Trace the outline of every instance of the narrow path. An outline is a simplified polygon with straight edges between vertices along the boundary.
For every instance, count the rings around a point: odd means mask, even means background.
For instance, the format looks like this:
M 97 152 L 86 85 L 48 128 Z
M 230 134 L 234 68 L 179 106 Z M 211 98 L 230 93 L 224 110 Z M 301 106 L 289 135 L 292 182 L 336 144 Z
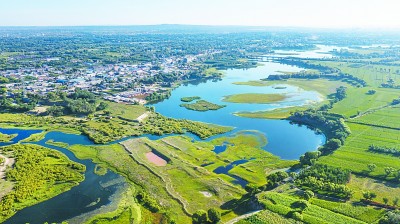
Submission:
M 147 118 L 150 114 L 150 112 L 146 112 L 144 113 L 137 118 L 136 120 L 141 123 L 143 120 Z
M 245 214 L 235 218 L 225 223 L 226 224 L 233 224 L 243 219 L 245 219 L 262 211 L 263 210 L 259 210 L 255 211 L 248 213 Z
M 13 165 L 14 161 L 14 159 L 6 157 L 0 154 L 0 158 L 4 159 L 4 163 L 2 164 L 0 164 L 0 179 L 3 179 L 5 176 L 5 172 L 7 168 L 7 167 L 11 167 Z
M 380 110 L 393 106 L 390 104 L 382 106 L 375 108 L 371 108 L 366 111 L 363 112 L 352 118 L 349 118 L 349 120 L 353 120 L 364 116 L 375 112 Z

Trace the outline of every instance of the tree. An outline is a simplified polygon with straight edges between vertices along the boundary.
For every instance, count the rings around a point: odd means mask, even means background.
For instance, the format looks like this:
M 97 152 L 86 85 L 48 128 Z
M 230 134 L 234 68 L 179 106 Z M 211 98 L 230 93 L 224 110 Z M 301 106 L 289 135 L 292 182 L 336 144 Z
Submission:
M 250 183 L 245 186 L 245 190 L 251 195 L 253 195 L 259 192 L 259 189 L 257 185 Z
M 369 201 L 370 201 L 378 196 L 375 194 L 375 193 L 367 191 L 368 192 L 363 192 L 363 195 L 364 199 L 368 200 Z
M 104 102 L 99 102 L 101 103 L 97 106 L 96 110 L 99 111 L 106 109 L 108 106 L 108 104 Z
M 335 95 L 336 99 L 340 101 L 344 99 L 347 95 L 346 91 L 346 87 L 342 86 L 340 86 L 340 87 L 336 89 L 336 93 Z
M 53 116 L 60 116 L 64 115 L 64 109 L 65 111 L 64 107 L 60 106 L 54 106 L 56 105 L 52 106 L 48 108 L 47 107 L 46 114 Z
M 371 173 L 372 172 L 376 169 L 377 166 L 375 164 L 371 163 L 372 164 L 368 164 L 368 169 Z
M 314 193 L 310 190 L 306 190 L 305 192 L 304 190 L 303 197 L 304 199 L 308 201 L 309 200 L 314 197 Z
M 276 183 L 278 183 L 289 177 L 289 174 L 286 172 L 282 171 L 278 171 L 278 172 L 273 173 L 268 176 L 267 179 L 269 181 Z
M 192 216 L 192 220 L 193 224 L 206 224 L 208 221 L 207 212 L 203 210 L 199 210 L 195 212 Z
M 291 172 L 290 171 L 289 176 L 294 179 L 297 178 L 298 174 L 295 172 Z
M 313 152 L 307 152 L 303 155 L 300 158 L 300 164 L 303 165 L 312 165 L 312 162 L 316 160 L 317 160 L 321 153 L 320 151 L 317 151 Z
M 394 206 L 398 206 L 399 198 L 397 197 L 393 199 L 393 204 Z
M 3 94 L 7 92 L 7 88 L 3 87 L 4 88 L 0 88 L 0 94 Z
M 342 142 L 338 139 L 334 138 L 332 139 L 331 139 L 322 147 L 321 147 L 320 151 L 324 153 L 329 153 L 341 147 L 342 146 Z
M 385 205 L 387 205 L 389 201 L 389 199 L 387 198 L 383 198 L 383 201 Z
M 391 211 L 387 212 L 383 218 L 379 221 L 379 224 L 396 224 L 400 223 L 400 211 L 398 210 L 394 211 Z
M 210 208 L 208 211 L 208 217 L 210 221 L 210 222 L 214 224 L 219 222 L 221 219 L 221 213 L 217 210 L 214 208 Z
M 48 101 L 54 101 L 58 99 L 58 97 L 55 92 L 48 92 L 46 97 Z
M 303 219 L 303 215 L 300 213 L 296 211 L 292 211 L 288 213 L 289 217 L 295 220 L 302 221 Z
M 368 91 L 367 94 L 370 95 L 374 95 L 376 92 L 377 91 L 372 89 Z
M 385 167 L 384 169 L 386 176 L 389 176 L 390 175 L 396 171 L 393 167 Z

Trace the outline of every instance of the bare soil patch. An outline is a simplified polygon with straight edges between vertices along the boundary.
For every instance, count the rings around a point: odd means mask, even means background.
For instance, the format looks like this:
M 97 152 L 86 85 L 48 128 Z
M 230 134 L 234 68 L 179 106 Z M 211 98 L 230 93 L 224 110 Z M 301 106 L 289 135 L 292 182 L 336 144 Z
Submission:
M 167 165 L 167 161 L 158 156 L 152 152 L 148 152 L 147 154 L 146 152 L 146 157 L 149 161 L 157 166 L 165 166 Z

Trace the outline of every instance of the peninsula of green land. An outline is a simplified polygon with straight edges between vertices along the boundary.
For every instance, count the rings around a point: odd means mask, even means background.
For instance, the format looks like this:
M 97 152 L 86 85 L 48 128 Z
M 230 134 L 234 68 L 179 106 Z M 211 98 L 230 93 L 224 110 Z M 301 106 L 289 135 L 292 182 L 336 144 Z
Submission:
M 265 104 L 283 101 L 284 100 L 288 98 L 289 97 L 283 94 L 267 94 L 251 93 L 247 93 L 245 94 L 238 94 L 226 96 L 223 100 L 223 101 L 227 102 L 236 103 L 241 103 L 260 104 Z
M 0 142 L 10 142 L 11 140 L 17 136 L 17 134 L 11 134 L 11 135 L 0 133 Z

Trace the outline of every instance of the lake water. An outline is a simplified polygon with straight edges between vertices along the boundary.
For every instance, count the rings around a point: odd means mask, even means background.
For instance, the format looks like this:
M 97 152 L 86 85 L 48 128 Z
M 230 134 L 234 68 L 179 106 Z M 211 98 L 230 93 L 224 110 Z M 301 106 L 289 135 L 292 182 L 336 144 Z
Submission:
M 268 140 L 268 144 L 262 148 L 284 159 L 297 159 L 306 152 L 315 150 L 325 142 L 325 136 L 317 134 L 313 131 L 304 126 L 291 125 L 288 120 L 273 120 L 246 118 L 234 115 L 235 112 L 246 111 L 257 111 L 270 110 L 278 108 L 308 104 L 313 101 L 320 101 L 322 96 L 318 93 L 313 91 L 306 91 L 294 86 L 286 85 L 286 89 L 276 89 L 272 87 L 260 87 L 232 84 L 235 82 L 241 82 L 265 78 L 272 74 L 277 74 L 277 71 L 297 71 L 301 70 L 300 68 L 272 62 L 266 62 L 261 66 L 246 70 L 235 69 L 226 71 L 224 78 L 220 81 L 215 82 L 210 80 L 199 84 L 189 84 L 183 85 L 173 91 L 170 98 L 154 105 L 157 112 L 169 117 L 199 121 L 221 125 L 235 127 L 235 130 L 225 135 L 231 135 L 237 132 L 245 130 L 255 130 L 265 135 Z M 270 104 L 242 104 L 223 102 L 224 96 L 242 93 L 273 93 L 286 94 L 290 97 L 282 102 Z M 211 111 L 201 112 L 189 110 L 179 106 L 181 103 L 180 98 L 190 96 L 199 96 L 203 99 L 216 104 L 226 105 L 226 107 L 216 111 Z M 221 136 L 214 136 L 212 139 Z
M 42 132 L 41 130 L 26 130 L 12 129 L 8 129 L 0 128 L 0 133 L 6 134 L 8 135 L 17 134 L 17 136 L 12 139 L 11 142 L 0 142 L 0 147 L 3 146 L 9 145 L 12 143 L 16 143 L 20 141 L 29 137 L 30 135 Z
M 330 46 L 324 45 L 316 45 L 317 48 L 313 50 L 306 51 L 286 50 L 277 50 L 272 54 L 266 54 L 265 57 L 285 58 L 286 57 L 307 58 L 316 58 L 320 59 L 325 58 L 331 58 L 334 56 L 328 52 L 330 52 L 334 50 L 340 51 L 342 49 L 350 49 L 347 47 Z

